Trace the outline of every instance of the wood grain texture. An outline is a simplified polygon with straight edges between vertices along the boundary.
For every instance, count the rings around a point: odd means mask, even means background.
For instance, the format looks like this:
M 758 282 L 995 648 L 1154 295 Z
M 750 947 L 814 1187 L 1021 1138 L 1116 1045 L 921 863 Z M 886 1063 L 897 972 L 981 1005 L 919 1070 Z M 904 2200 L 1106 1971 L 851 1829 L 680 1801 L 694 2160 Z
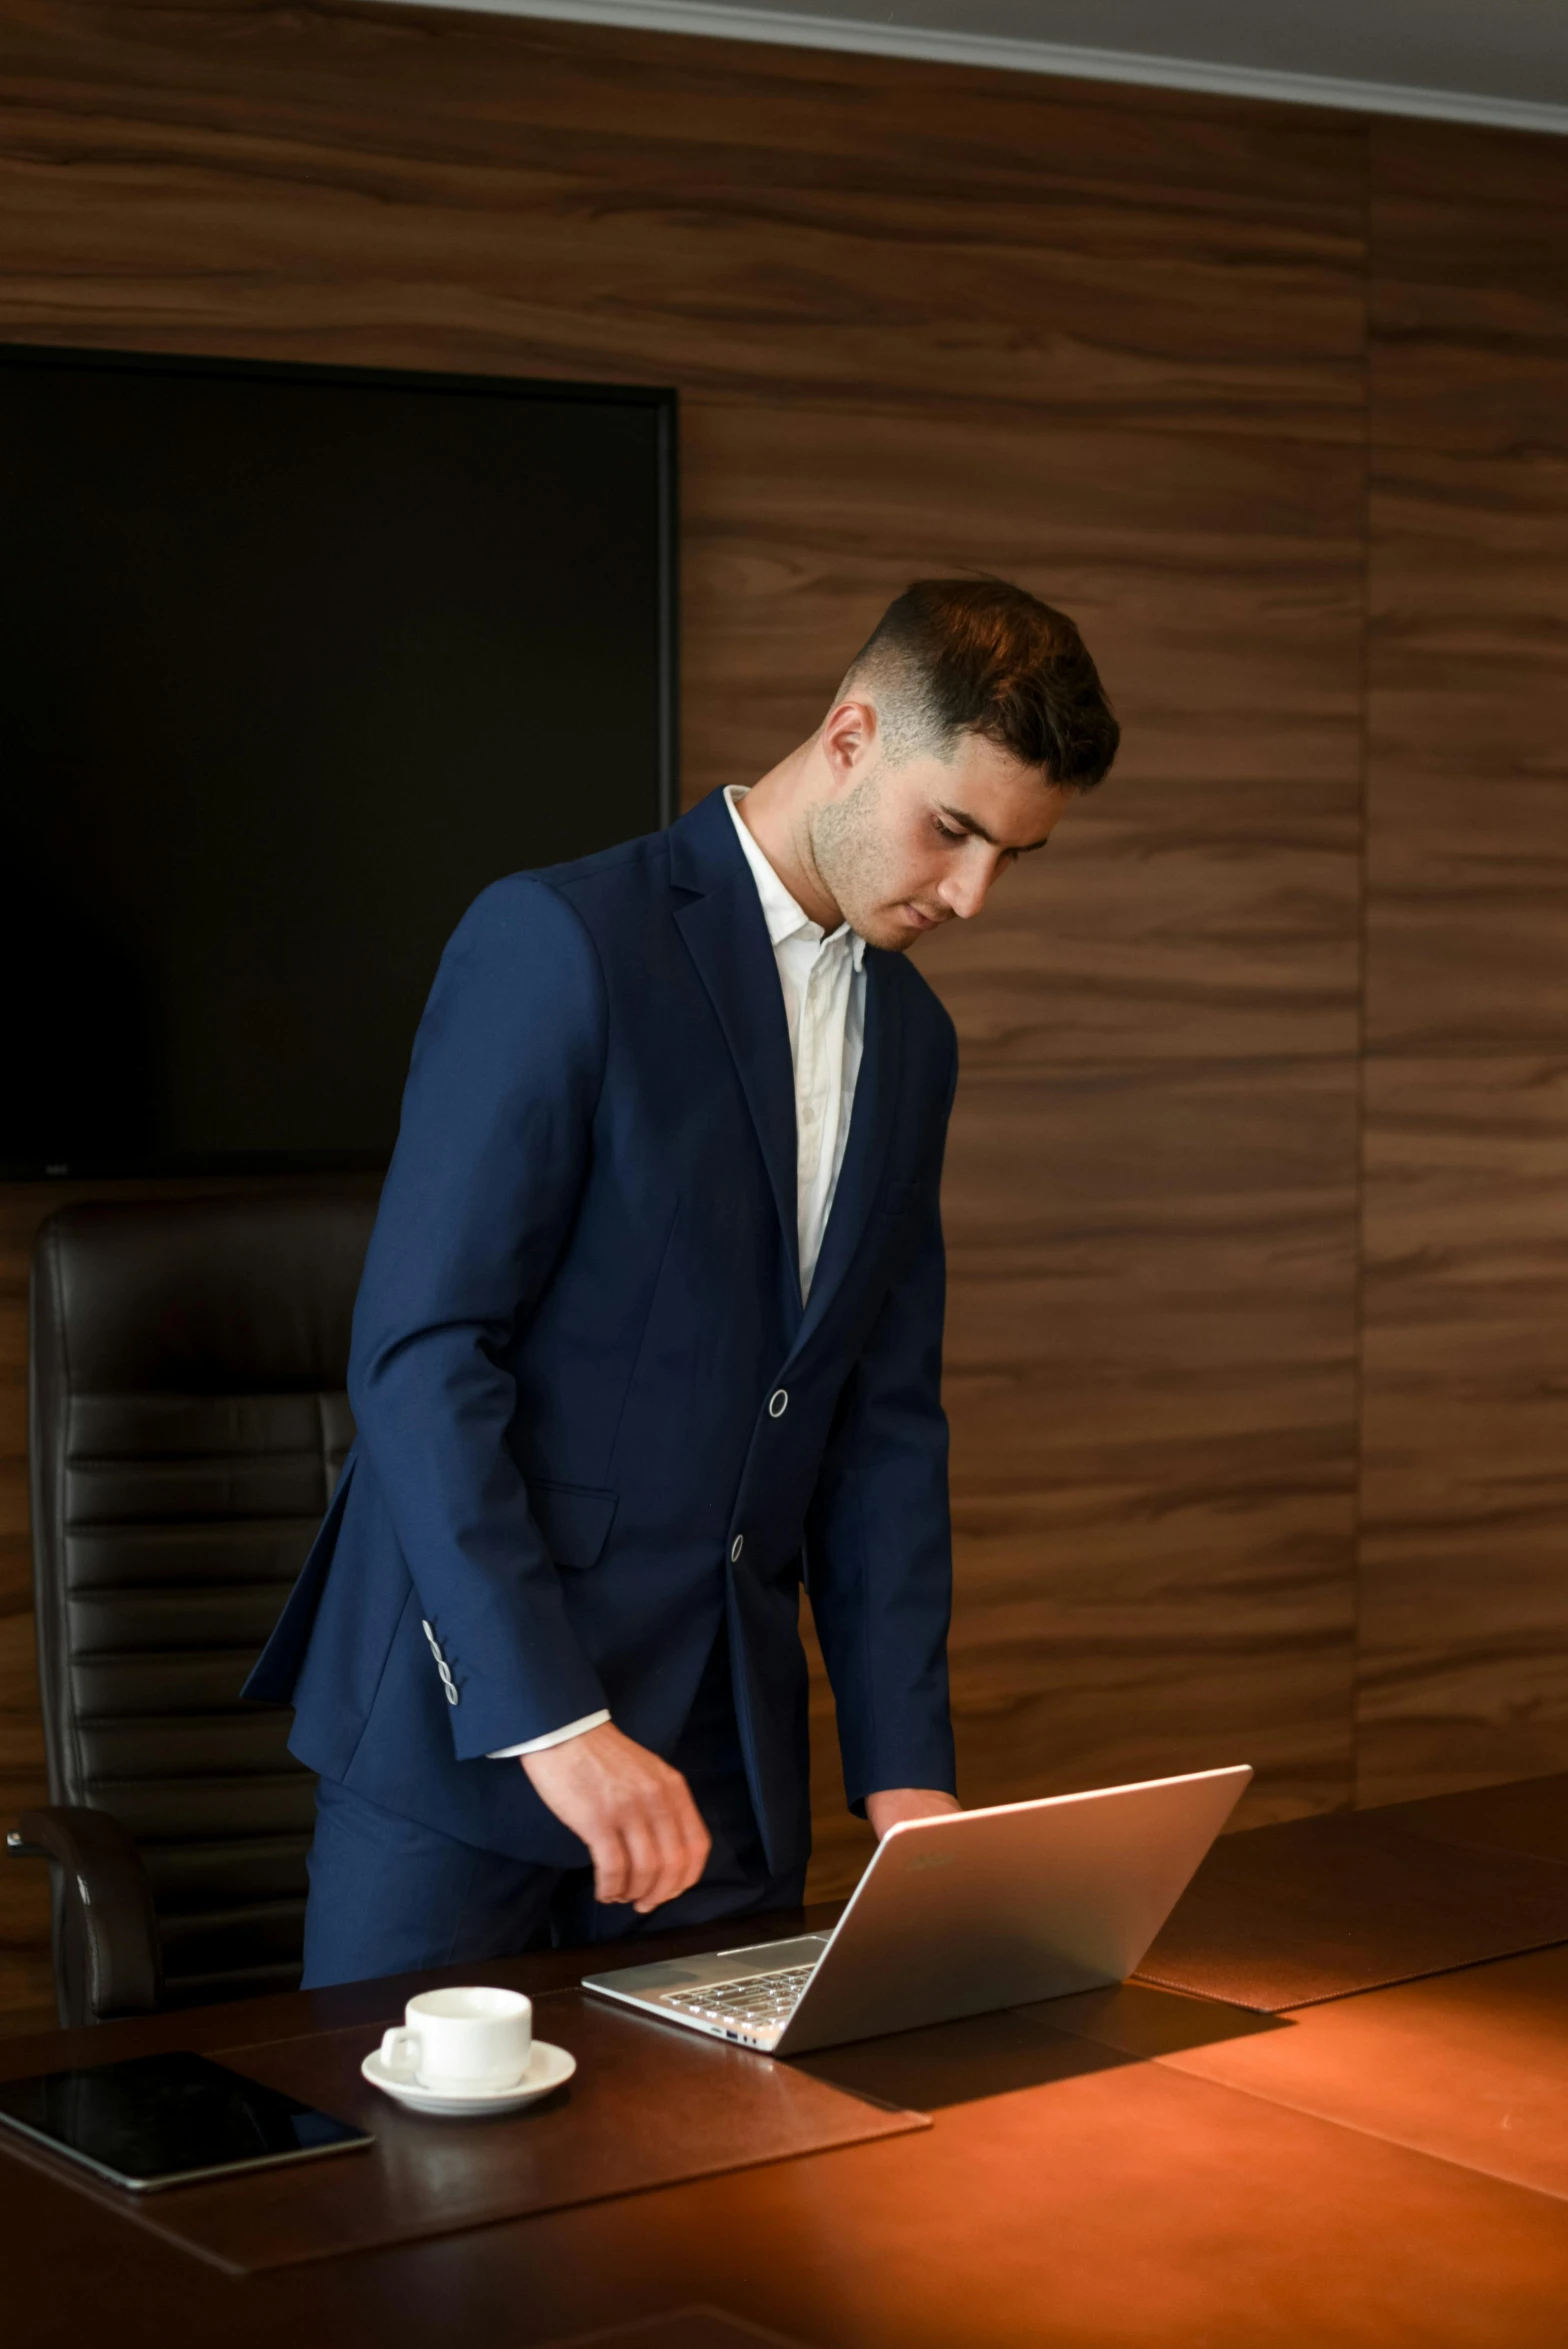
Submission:
M 669 382 L 682 391 L 686 793 L 757 773 L 806 730 L 889 594 L 923 569 L 1010 569 L 1081 616 L 1129 726 L 1123 770 L 991 927 L 932 959 L 974 1072 L 955 1133 L 955 1396 L 961 1518 L 957 1662 L 966 1770 L 993 1797 L 1245 1736 L 1285 1808 L 1343 1799 L 1348 1784 L 1350 1081 L 1357 1001 L 1364 126 L 1330 116 L 819 55 L 373 8 L 47 6 L 4 0 L 0 332 L 26 338 Z M 843 1817 L 831 1735 L 817 1736 L 822 1888 L 854 1877 L 864 1834 Z M 25 1522 L 12 1452 L 8 1601 L 22 1657 Z M 19 1789 L 38 1760 L 23 1663 L 16 1664 Z M 992 1220 L 1027 1253 L 1030 1305 L 1018 1311 Z M 1264 1298 L 1276 1262 L 1291 1292 L 1271 1339 Z M 23 1343 L 13 1301 L 8 1327 L 12 1419 Z M 1211 1315 L 1204 1280 L 1235 1290 Z
M 1267 2023 L 1233 2008 L 1148 1986 L 1141 1980 L 1025 2011 L 1139 2062 L 1156 2062 L 1561 2200 L 1568 2197 L 1568 2039 L 1564 2029 L 1568 1953 L 1560 1945 L 1331 2000 Z M 1383 1892 L 1371 1870 L 1352 1933 L 1375 1921 Z
M 1568 1385 L 1562 1372 L 1568 1315 L 1568 1063 L 1531 1056 L 1374 1059 L 1367 1071 L 1358 1783 L 1361 1800 L 1388 1801 L 1563 1768 L 1568 1759 L 1568 1658 L 1564 1637 L 1565 1514 L 1568 1510 Z
M 1352 1792 L 1356 1067 L 1349 1061 L 1117 1065 L 1020 1076 L 1005 1068 L 962 1079 L 944 1189 L 950 1292 L 944 1388 L 953 1434 L 955 1608 L 950 1657 L 962 1796 L 970 1805 L 1248 1760 L 1260 1774 L 1244 1815 L 1251 1823 L 1347 1804 Z M 830 1709 L 823 1697 L 815 1722 L 818 1885 L 848 1890 L 869 1846 L 841 1817 Z
M 471 2349 L 598 2349 L 655 2338 L 662 2349 L 707 2349 L 707 2335 L 644 2325 L 648 2312 L 722 2303 L 777 2349 L 1030 2349 L 1044 2341 L 1080 2349 L 1318 2349 L 1559 2349 L 1568 2242 L 1546 2161 L 1561 2137 L 1561 1967 L 1498 1989 L 1503 1967 L 1459 1973 L 1417 2011 L 1396 1993 L 1379 2025 L 1374 1999 L 1325 2007 L 1301 2025 L 1136 1987 L 907 2033 L 806 2059 L 816 2078 L 933 2113 L 930 2129 L 677 2186 L 254 2275 L 242 2286 L 36 2165 L 4 2156 L 8 2316 L 20 2338 L 74 2343 L 102 2329 L 106 2276 L 112 2276 L 118 2342 L 146 2349 L 174 2337 L 247 2349 L 328 2338 L 340 2349 L 415 2349 L 451 2333 Z M 12 2075 L 191 2043 L 218 2049 L 263 2039 L 292 2069 L 331 2028 L 358 2020 L 361 2045 L 430 1977 L 56 2035 L 0 2055 Z M 421 2131 L 425 2215 L 485 2157 L 476 2132 Z M 568 1952 L 502 1962 L 547 2017 Z M 1519 2092 L 1520 2157 L 1499 2164 L 1486 2122 L 1507 2119 L 1507 2089 Z M 324 2204 L 348 2189 L 343 2163 L 313 2171 Z M 176 2228 L 183 2196 L 150 2197 L 146 2219 Z M 232 2189 L 230 2222 L 242 2219 L 262 2179 Z
M 1562 1050 L 1568 1040 L 1568 156 L 1560 143 L 1380 122 L 1372 134 L 1369 352 L 1370 570 L 1367 1045 L 1391 1053 Z
M 1354 1065 L 1324 1062 L 1089 1069 L 1021 1084 L 1009 1071 L 967 1079 L 951 1143 L 945 1201 L 950 1263 L 947 1393 L 953 1426 L 957 1604 L 952 1656 L 966 1799 L 983 1801 L 1247 1759 L 1261 1772 L 1253 1817 L 1347 1801 L 1352 1602 Z
M 1128 728 L 1118 775 L 1002 893 L 984 923 L 935 942 L 925 965 L 958 1020 L 966 1058 L 949 1183 L 958 1591 L 953 1653 L 966 1791 L 993 1798 L 1246 1748 L 1263 1766 L 1259 1815 L 1343 1802 L 1351 1785 L 1357 1058 L 1361 1030 L 1369 161 L 1374 148 L 1375 457 L 1374 994 L 1381 1045 L 1424 1054 L 1501 1048 L 1500 997 L 1529 995 L 1525 1053 L 1558 1053 L 1552 862 L 1561 739 L 1544 611 L 1558 572 L 1554 146 L 1209 99 L 431 11 L 220 0 L 0 0 L 0 335 L 21 339 L 669 383 L 682 393 L 684 748 L 687 797 L 757 772 L 804 733 L 890 592 L 923 569 L 1011 570 L 1082 618 Z M 22 1457 L 23 1265 L 40 1195 L 0 1200 L 0 1735 L 8 1796 L 37 1791 Z M 1498 886 L 1481 896 L 1444 861 L 1477 748 L 1503 743 L 1487 771 Z M 0 2001 L 36 2003 L 44 1980 L 38 1888 L 0 1887 Z M 818 1891 L 853 1878 L 863 1833 L 843 1818 L 832 1737 L 817 1735 Z M 1458 904 L 1478 987 L 1454 985 L 1440 939 Z M 1496 673 L 1472 709 L 1456 651 L 1470 646 Z
M 1568 1955 L 1560 1946 L 1365 1995 L 1339 1999 L 1293 2016 L 1290 2030 L 1173 2052 L 1158 2059 L 1191 2076 L 1203 2077 L 1547 2195 L 1568 2200 L 1568 2037 L 1563 2026 L 1568 1979 Z
M 1568 358 L 1568 301 L 1563 260 L 1568 248 L 1568 166 L 1559 140 L 1385 119 L 1372 128 L 1369 157 L 1373 434 L 1377 446 L 1536 461 L 1568 451 L 1568 414 L 1561 389 Z
M 1360 441 L 1362 127 L 1327 114 L 1108 90 L 857 57 L 338 4 L 294 13 L 209 0 L 167 7 L 6 2 L 9 178 L 4 238 L 19 266 L 12 332 L 225 338 L 300 356 L 485 364 L 591 378 L 652 375 L 686 389 L 1001 420 L 1069 417 Z
M 1481 457 L 1397 446 L 1374 451 L 1370 556 L 1367 1041 L 1371 1050 L 1390 1053 L 1559 1051 L 1568 1046 L 1568 457 Z M 1568 355 L 1564 355 L 1559 393 L 1568 408 Z
M 1358 1037 L 1363 465 L 1358 453 L 1285 441 L 994 426 L 982 434 L 939 418 L 853 416 L 775 405 L 763 433 L 752 410 L 702 400 L 685 413 L 688 793 L 759 773 L 817 722 L 850 655 L 909 577 L 987 564 L 1062 602 L 1085 628 L 1127 733 L 1113 782 L 1060 827 L 1049 852 L 1010 873 L 983 919 L 930 942 L 921 961 L 958 1019 L 966 1066 L 1043 1067 L 1088 1060 L 1354 1053 Z
M 1563 1578 L 1568 1422 L 1562 1367 L 1568 1272 L 1568 302 L 1568 153 L 1559 144 L 1378 123 L 1372 137 L 1367 886 L 1364 1364 L 1358 1787 L 1373 1802 L 1560 1769 L 1568 1763 L 1568 1663 Z
M 763 432 L 741 404 L 701 400 L 685 420 L 687 704 L 705 713 L 687 764 L 691 792 L 757 773 L 816 722 L 850 651 L 908 576 L 986 561 L 1067 604 L 1088 631 L 1129 733 L 1114 780 L 1001 886 L 983 920 L 929 942 L 920 959 L 959 1025 L 962 1065 L 944 1204 L 951 1256 L 946 1398 L 953 1423 L 957 1574 L 952 1663 L 964 1793 L 973 1802 L 1195 1765 L 1232 1751 L 1261 1768 L 1249 1816 L 1276 1816 L 1349 1799 L 1354 1456 L 1355 1054 L 1359 1023 L 1361 459 L 1334 446 L 996 426 L 981 435 L 942 418 L 851 416 L 780 404 Z M 850 1889 L 870 1835 L 843 1816 L 829 1700 L 818 1676 L 814 1724 L 818 1892 Z

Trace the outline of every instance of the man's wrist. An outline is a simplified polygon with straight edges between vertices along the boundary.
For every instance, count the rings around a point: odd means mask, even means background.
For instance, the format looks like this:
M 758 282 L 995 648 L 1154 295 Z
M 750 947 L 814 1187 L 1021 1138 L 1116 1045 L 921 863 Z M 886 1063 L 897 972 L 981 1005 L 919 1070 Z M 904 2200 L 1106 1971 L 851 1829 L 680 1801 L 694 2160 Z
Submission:
M 501 1760 L 518 1759 L 562 1744 L 608 1723 L 612 1717 L 607 1709 L 601 1709 L 552 1731 L 505 1749 L 499 1749 L 488 1754 L 486 1758 Z
M 894 1826 L 925 1819 L 951 1815 L 962 1808 L 956 1796 L 946 1790 L 904 1787 L 878 1790 L 867 1794 L 864 1799 L 866 1817 L 880 1839 Z

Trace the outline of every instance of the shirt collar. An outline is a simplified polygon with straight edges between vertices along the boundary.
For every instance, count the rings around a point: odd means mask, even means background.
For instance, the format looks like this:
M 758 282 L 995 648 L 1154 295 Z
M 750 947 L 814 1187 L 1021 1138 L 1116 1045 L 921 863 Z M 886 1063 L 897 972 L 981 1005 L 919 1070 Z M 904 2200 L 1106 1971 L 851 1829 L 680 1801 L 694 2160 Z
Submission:
M 740 815 L 739 802 L 748 787 L 726 786 L 723 795 L 757 889 L 770 941 L 776 947 L 791 937 L 802 936 L 814 943 L 846 936 L 855 970 L 861 969 L 866 942 L 844 922 L 830 935 L 809 918 L 791 895 Z

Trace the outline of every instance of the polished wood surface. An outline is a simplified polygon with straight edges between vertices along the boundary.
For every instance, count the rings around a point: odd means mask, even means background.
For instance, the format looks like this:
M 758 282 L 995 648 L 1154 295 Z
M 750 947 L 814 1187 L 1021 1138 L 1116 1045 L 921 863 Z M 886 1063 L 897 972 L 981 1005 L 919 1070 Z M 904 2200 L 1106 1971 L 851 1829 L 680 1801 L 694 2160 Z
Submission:
M 591 2335 L 577 2334 L 572 2342 L 562 2338 L 544 2349 L 804 2349 L 804 2345 L 789 2340 L 772 2330 L 758 2327 L 713 2308 L 692 2305 L 623 2326 L 596 2329 Z
M 391 2349 L 449 2332 L 478 2348 L 623 2337 L 688 2348 L 675 2313 L 698 2303 L 737 2331 L 827 2349 L 1027 2349 L 1042 2341 L 1131 2349 L 1200 2340 L 1214 2349 L 1299 2349 L 1334 2340 L 1380 2349 L 1556 2349 L 1568 2279 L 1568 2187 L 1561 2091 L 1568 2069 L 1562 2021 L 1568 1946 L 1505 1960 L 1274 2017 L 1137 1984 L 835 2050 L 788 2068 L 816 2084 L 924 2109 L 930 2129 L 644 2193 L 234 2278 L 0 2148 L 8 2226 L 7 2315 L 21 2349 L 91 2332 L 112 2276 L 116 2339 L 131 2349 L 181 2336 L 222 2338 L 240 2349 L 299 2333 Z M 231 2044 L 235 2027 L 301 2077 L 337 2039 L 367 2048 L 416 1977 L 3 2045 L 0 2076 L 163 2046 Z M 506 1976 L 549 2000 L 580 1957 L 563 1951 L 507 1962 Z M 440 2192 L 443 2147 L 460 2156 L 453 2126 L 433 2138 L 429 2191 Z M 1564 1813 L 1566 1780 L 1529 1798 L 1538 1818 Z M 1404 1897 L 1366 1873 L 1367 1901 L 1390 1917 Z M 1382 1825 L 1372 1817 L 1337 1822 L 1376 1853 Z M 242 2210 L 254 2180 L 203 2189 Z M 1263 1832 L 1310 1844 L 1318 1821 Z M 1558 1861 L 1535 1859 L 1543 1885 L 1568 1874 Z M 327 2163 L 307 2175 L 328 2192 Z
M 1357 1503 L 1361 1113 L 1384 1098 L 1359 1055 L 1368 1017 L 1382 1052 L 1426 1052 L 1454 986 L 1395 956 L 1399 837 L 1438 855 L 1390 760 L 1425 691 L 1393 562 L 1442 660 L 1445 462 L 1505 468 L 1499 513 L 1484 471 L 1451 509 L 1508 592 L 1487 624 L 1521 638 L 1518 790 L 1550 807 L 1542 603 L 1553 580 L 1553 284 L 1568 155 L 1553 145 L 1192 96 L 331 0 L 301 13 L 220 0 L 0 0 L 0 335 L 17 339 L 672 383 L 682 395 L 684 781 L 688 796 L 757 772 L 805 732 L 888 595 L 917 572 L 962 565 L 1011 571 L 1081 617 L 1128 728 L 1119 770 L 972 931 L 932 941 L 924 963 L 955 1013 L 965 1055 L 947 1198 L 958 1586 L 953 1651 L 963 1792 L 980 1801 L 1237 1756 L 1261 1765 L 1250 1817 L 1327 1809 L 1354 1793 L 1357 1609 L 1372 1638 L 1360 1699 L 1370 1785 L 1392 1793 L 1568 1756 L 1555 1696 L 1568 1642 L 1527 1528 L 1502 1569 L 1508 1648 L 1489 1663 L 1472 1596 L 1485 1450 L 1442 1415 L 1464 1388 L 1462 1316 L 1419 1365 L 1429 1387 L 1400 1415 L 1397 1368 Z M 25 1257 L 48 1187 L 0 1192 L 0 1796 L 11 1810 L 41 1792 L 28 1596 L 23 1406 Z M 17 1866 L 0 1878 L 0 2006 L 47 1998 L 42 1884 Z M 1529 978 L 1551 961 L 1550 919 L 1469 892 L 1469 955 Z M 1368 1293 L 1396 1331 L 1414 1268 L 1367 1141 Z M 817 1676 L 818 1887 L 847 1885 L 865 1848 L 843 1802 Z M 1548 1347 L 1552 1226 L 1492 1283 L 1532 1364 Z M 1420 1509 L 1377 1483 L 1385 1455 L 1411 1489 L 1452 1461 L 1460 1554 L 1427 1589 Z M 1365 745 L 1368 384 L 1379 415 L 1376 723 Z M 1370 770 L 1382 925 L 1370 933 L 1378 990 L 1363 1000 L 1363 793 Z M 1556 1406 L 1541 1396 L 1511 1490 L 1555 1475 Z M 1451 1617 L 1463 1688 L 1445 1698 L 1434 1673 Z M 1407 284 L 1433 288 L 1434 325 L 1406 332 Z M 1357 1506 L 1368 1518 L 1375 1589 L 1358 1591 Z M 1538 1006 L 1523 1049 L 1549 1061 L 1556 1039 Z
M 1531 1853 L 1408 1830 L 1398 1810 L 1329 1814 L 1224 1837 L 1213 1849 L 1136 1971 L 1139 1980 L 1272 2014 L 1568 1941 L 1568 1869 Z M 1552 1782 L 1559 1820 L 1568 1816 L 1568 1780 Z
M 1030 2349 L 1043 2339 L 1083 2349 L 1167 2349 L 1178 2339 L 1217 2349 L 1292 2349 L 1346 2339 L 1376 2349 L 1557 2349 L 1568 2276 L 1568 2237 L 1561 2200 L 1154 2062 L 1091 2060 L 1060 2036 L 1056 2075 L 951 2103 L 922 2135 L 345 2260 L 231 2280 L 19 2165 L 7 2164 L 8 2316 L 23 2349 L 78 2338 L 102 2324 L 107 2277 L 122 2349 L 156 2349 L 173 2331 L 252 2349 L 293 2336 L 402 2349 L 451 2333 L 477 2349 L 570 2341 L 702 2301 L 811 2349 Z
M 1414 2150 L 1568 2201 L 1568 1951 L 1559 1946 L 1303 2009 L 1273 2032 L 1215 2037 L 1204 2003 L 1154 1998 L 1138 1984 L 1062 2004 L 1073 2011 L 1053 2019 L 1123 2051 L 1375 2134 Z

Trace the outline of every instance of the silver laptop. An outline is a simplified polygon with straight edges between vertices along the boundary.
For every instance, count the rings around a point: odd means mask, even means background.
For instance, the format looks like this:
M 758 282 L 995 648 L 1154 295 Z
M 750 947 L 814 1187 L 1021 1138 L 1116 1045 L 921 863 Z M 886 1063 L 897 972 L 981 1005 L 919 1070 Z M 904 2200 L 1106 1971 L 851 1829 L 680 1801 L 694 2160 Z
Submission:
M 967 1812 L 894 1827 L 882 1840 L 834 1931 L 585 1977 L 583 1988 L 692 2029 L 784 2056 L 1117 1983 L 1140 1962 L 1254 1773 L 1247 1765 Z

